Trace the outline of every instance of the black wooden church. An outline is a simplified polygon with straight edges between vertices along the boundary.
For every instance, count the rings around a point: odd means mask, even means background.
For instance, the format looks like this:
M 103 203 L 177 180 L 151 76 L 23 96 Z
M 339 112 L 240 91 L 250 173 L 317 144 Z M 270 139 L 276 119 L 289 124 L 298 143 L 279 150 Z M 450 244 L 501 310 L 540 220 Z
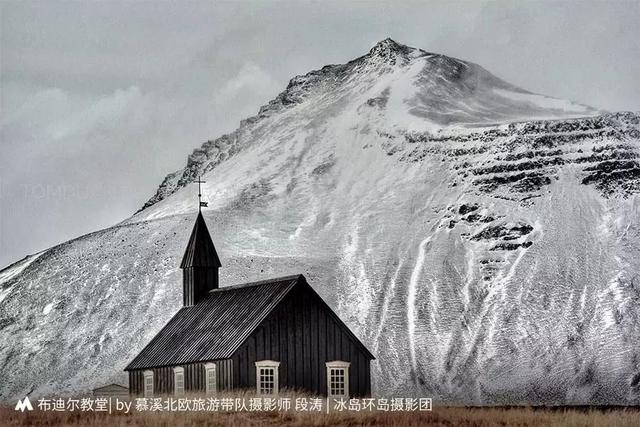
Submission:
M 221 263 L 201 213 L 199 212 L 180 267 L 183 271 L 183 306 L 165 326 L 124 370 L 129 372 L 129 387 L 131 394 L 144 396 L 192 393 L 213 393 L 238 389 L 251 389 L 262 395 L 273 395 L 283 388 L 296 389 L 333 397 L 370 396 L 370 361 L 375 358 L 307 282 L 303 274 L 220 288 L 218 272 Z

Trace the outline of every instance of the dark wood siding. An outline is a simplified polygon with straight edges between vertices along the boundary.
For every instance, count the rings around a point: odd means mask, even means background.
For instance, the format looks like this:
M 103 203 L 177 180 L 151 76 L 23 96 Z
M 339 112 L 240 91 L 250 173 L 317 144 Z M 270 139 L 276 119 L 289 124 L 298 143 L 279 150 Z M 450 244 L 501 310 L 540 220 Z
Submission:
M 214 267 L 189 267 L 183 269 L 183 306 L 190 306 L 195 304 L 201 300 L 212 289 L 217 289 L 219 285 L 218 268 Z
M 184 369 L 185 385 L 185 393 L 204 393 L 206 389 L 205 366 L 206 363 L 197 363 L 181 365 Z M 168 367 L 152 368 L 147 370 L 152 370 L 154 374 L 154 395 L 169 395 L 174 393 L 174 374 L 173 365 Z M 233 363 L 231 359 L 227 359 L 211 362 L 216 364 L 217 382 L 217 386 L 219 391 L 234 389 L 233 376 Z M 132 395 L 143 395 L 144 391 L 144 373 L 147 369 L 137 370 L 129 371 L 129 390 Z
M 255 330 L 232 356 L 234 371 L 234 385 L 239 388 L 256 389 L 256 373 L 255 362 L 259 360 L 274 360 L 280 362 L 279 373 L 280 388 L 299 389 L 322 395 L 327 395 L 326 372 L 325 362 L 339 360 L 350 362 L 349 376 L 350 396 L 366 396 L 371 394 L 370 377 L 370 359 L 356 340 L 335 318 L 321 300 L 304 286 L 297 286 Z

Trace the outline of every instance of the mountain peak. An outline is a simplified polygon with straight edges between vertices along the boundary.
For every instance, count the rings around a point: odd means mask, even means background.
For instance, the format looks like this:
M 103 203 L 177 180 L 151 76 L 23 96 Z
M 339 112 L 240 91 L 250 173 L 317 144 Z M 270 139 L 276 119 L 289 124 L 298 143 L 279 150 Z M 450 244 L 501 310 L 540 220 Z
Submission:
M 398 49 L 404 46 L 398 43 L 394 40 L 388 37 L 378 42 L 372 49 L 372 50 L 379 49 L 386 49 L 384 48 L 393 49 Z
M 404 56 L 417 49 L 398 43 L 391 38 L 387 38 L 380 41 L 369 51 L 369 57 L 377 57 L 387 59 L 394 58 L 399 55 Z

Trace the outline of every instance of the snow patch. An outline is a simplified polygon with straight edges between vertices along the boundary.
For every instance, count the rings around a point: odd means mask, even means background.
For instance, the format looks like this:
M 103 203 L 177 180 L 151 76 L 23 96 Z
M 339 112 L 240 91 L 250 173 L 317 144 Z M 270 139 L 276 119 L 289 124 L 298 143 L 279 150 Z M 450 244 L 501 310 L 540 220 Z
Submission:
M 420 278 L 425 260 L 426 253 L 425 252 L 426 245 L 431 241 L 431 235 L 420 242 L 418 249 L 418 255 L 409 282 L 407 298 L 407 316 L 409 339 L 410 359 L 411 357 L 412 368 L 415 372 L 417 371 L 416 348 L 416 340 L 415 336 L 416 330 L 416 304 L 417 290 L 418 282 Z
M 21 273 L 32 263 L 46 251 L 41 252 L 33 255 L 28 256 L 24 259 L 15 263 L 1 271 L 0 272 L 0 285 L 8 281 Z M 13 285 L 1 290 L 0 291 L 0 304 L 12 291 L 14 287 Z
M 494 88 L 493 92 L 502 97 L 517 101 L 525 102 L 533 104 L 541 108 L 561 110 L 571 112 L 587 112 L 588 110 L 586 106 L 572 102 L 568 100 L 561 99 L 530 93 L 517 92 Z
M 42 312 L 43 315 L 47 315 L 50 313 L 54 306 L 54 303 L 48 303 L 44 308 Z
M 43 251 L 36 254 L 27 256 L 22 260 L 17 262 L 1 271 L 0 272 L 0 285 L 21 273 L 27 267 L 34 261 L 46 251 Z

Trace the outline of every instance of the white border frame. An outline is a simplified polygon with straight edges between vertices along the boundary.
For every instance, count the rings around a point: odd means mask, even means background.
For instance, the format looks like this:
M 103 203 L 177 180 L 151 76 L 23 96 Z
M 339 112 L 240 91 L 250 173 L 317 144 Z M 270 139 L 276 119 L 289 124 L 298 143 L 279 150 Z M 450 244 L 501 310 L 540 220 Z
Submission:
M 213 394 L 217 393 L 217 368 L 215 363 L 209 362 L 204 365 L 205 369 L 205 390 L 206 394 Z M 209 372 L 213 372 L 214 379 L 213 384 L 213 389 L 210 389 L 209 384 Z
M 255 362 L 256 370 L 256 392 L 258 395 L 262 395 L 260 392 L 260 368 L 274 368 L 274 394 L 265 394 L 265 396 L 272 396 L 278 395 L 279 391 L 279 370 L 280 362 L 271 360 L 263 360 Z
M 184 368 L 179 366 L 173 368 L 174 374 L 174 395 L 184 395 L 185 393 L 185 381 Z M 177 379 L 178 375 L 182 375 L 182 389 L 178 391 L 177 384 Z
M 143 393 L 144 397 L 152 397 L 154 394 L 154 374 L 152 370 L 145 370 L 147 371 L 143 371 Z M 151 378 L 151 390 L 148 394 L 147 389 L 147 378 Z
M 328 398 L 336 398 L 349 399 L 350 394 L 349 385 L 349 374 L 350 362 L 337 360 L 335 361 L 326 362 L 327 394 Z M 331 394 L 331 386 L 330 375 L 331 369 L 344 369 L 344 385 L 345 395 L 335 395 Z

